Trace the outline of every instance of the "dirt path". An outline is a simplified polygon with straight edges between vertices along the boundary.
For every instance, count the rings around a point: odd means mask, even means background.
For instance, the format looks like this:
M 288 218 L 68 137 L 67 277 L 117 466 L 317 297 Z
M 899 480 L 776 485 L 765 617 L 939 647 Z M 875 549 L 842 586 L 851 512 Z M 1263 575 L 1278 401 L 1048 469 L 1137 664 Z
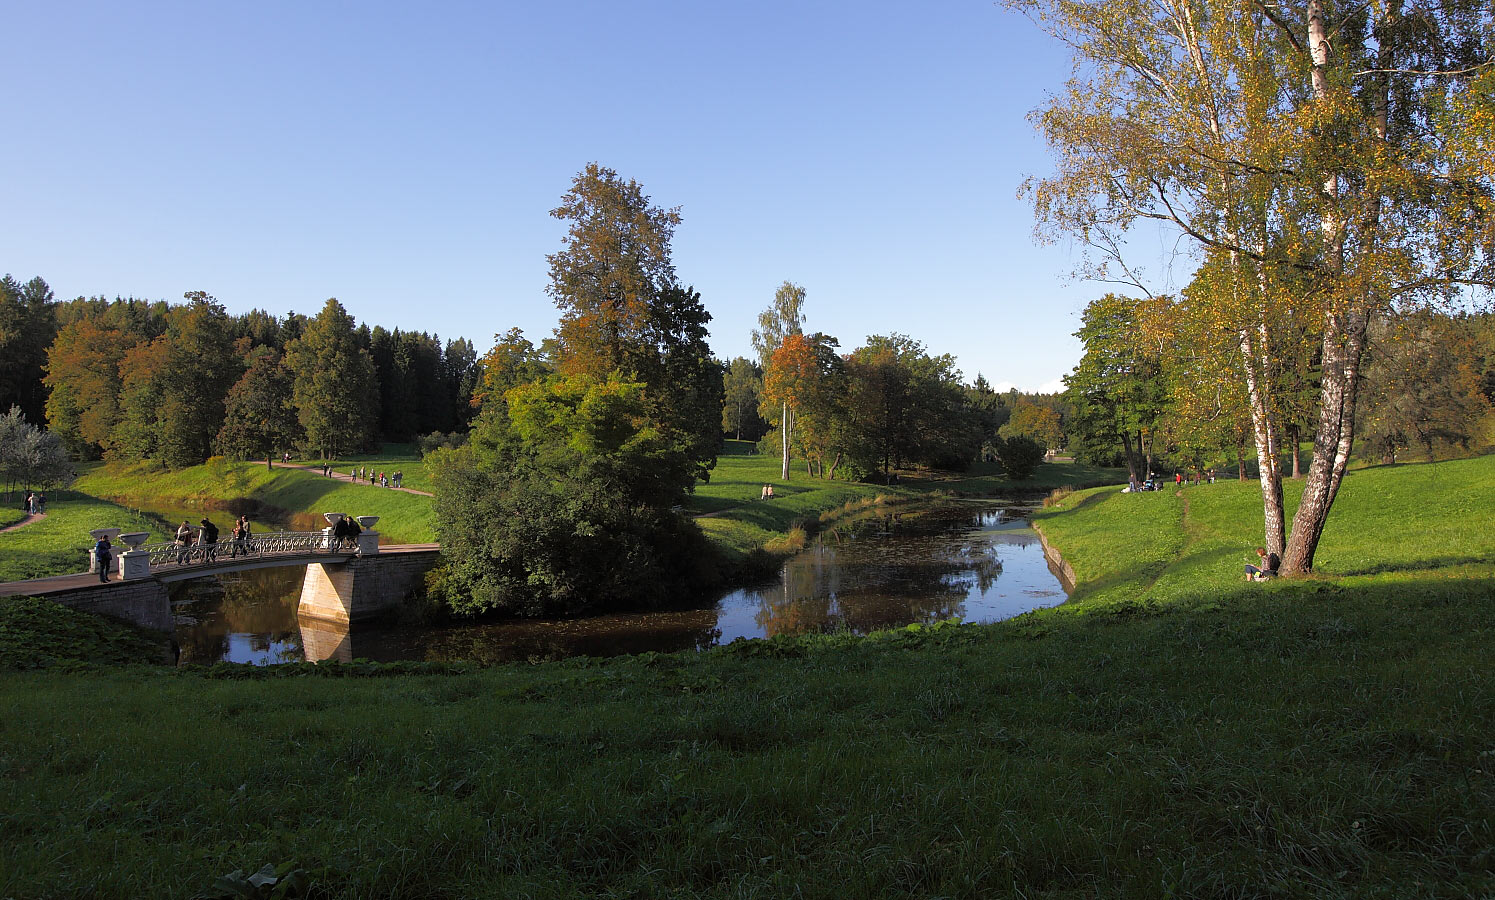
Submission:
M 356 479 L 344 472 L 340 472 L 335 465 L 331 471 L 331 478 L 342 481 L 365 486 L 378 487 L 378 484 L 370 484 L 364 480 Z M 310 472 L 324 478 L 322 467 L 281 462 L 277 464 L 284 468 L 294 468 Z M 397 488 L 392 487 L 384 489 L 398 491 L 419 496 L 430 497 L 435 496 L 431 493 L 403 487 Z
M 36 514 L 30 514 L 25 518 L 19 522 L 4 528 L 0 528 L 0 533 L 5 533 L 17 530 L 45 518 L 46 513 L 38 513 Z

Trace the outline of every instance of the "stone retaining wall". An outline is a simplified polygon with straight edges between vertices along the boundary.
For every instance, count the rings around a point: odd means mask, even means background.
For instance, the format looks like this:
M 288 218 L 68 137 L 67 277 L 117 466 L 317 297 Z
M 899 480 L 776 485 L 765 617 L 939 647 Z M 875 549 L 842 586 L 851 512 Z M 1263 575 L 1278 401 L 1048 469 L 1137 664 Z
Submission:
M 114 582 L 73 590 L 47 593 L 46 598 L 76 610 L 124 621 L 150 629 L 169 633 L 174 630 L 174 619 L 172 615 L 166 586 L 152 579 L 127 582 Z

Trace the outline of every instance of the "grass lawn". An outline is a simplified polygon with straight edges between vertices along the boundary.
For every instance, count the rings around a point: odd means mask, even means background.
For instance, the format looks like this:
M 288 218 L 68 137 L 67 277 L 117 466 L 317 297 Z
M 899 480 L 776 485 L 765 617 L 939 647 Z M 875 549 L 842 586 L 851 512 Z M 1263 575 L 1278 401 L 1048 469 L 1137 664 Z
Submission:
M 125 532 L 148 531 L 164 540 L 168 537 L 154 522 L 115 503 L 72 490 L 48 490 L 46 516 L 16 530 L 0 535 L 0 581 L 13 581 L 86 571 L 88 567 L 87 555 L 95 542 L 88 532 L 94 528 L 121 527 Z M 128 549 L 118 545 L 116 553 Z
M 47 668 L 0 674 L 0 897 L 193 896 L 227 874 L 279 866 L 321 897 L 1138 897 L 1482 897 L 1495 890 L 1495 662 L 1495 564 L 1485 516 L 1495 492 L 1495 457 L 1365 470 L 1348 478 L 1314 578 L 1247 585 L 1236 574 L 1259 529 L 1248 486 L 1226 483 L 1174 493 L 1081 492 L 1042 516 L 1043 527 L 1082 576 L 1076 602 L 992 625 L 912 628 L 861 638 L 833 635 L 739 643 L 707 652 L 485 668 L 413 664 L 190 669 L 80 667 L 71 657 L 115 659 L 123 641 L 29 607 L 0 605 L 0 666 Z
M 1257 562 L 1252 548 L 1263 542 L 1259 483 L 1233 481 L 1139 494 L 1122 494 L 1117 487 L 1081 491 L 1038 513 L 1034 521 L 1071 565 L 1080 584 L 1074 599 L 1092 602 L 1131 600 L 1143 595 L 1166 601 L 1233 587 L 1244 579 L 1243 565 Z M 1347 473 L 1315 557 L 1315 572 L 1320 577 L 1412 572 L 1419 577 L 1462 576 L 1461 566 L 1495 564 L 1495 531 L 1486 526 L 1495 503 L 1495 455 L 1446 462 L 1362 468 Z M 1303 482 L 1289 480 L 1284 484 L 1289 519 L 1296 508 Z M 1279 584 L 1256 586 L 1275 590 Z

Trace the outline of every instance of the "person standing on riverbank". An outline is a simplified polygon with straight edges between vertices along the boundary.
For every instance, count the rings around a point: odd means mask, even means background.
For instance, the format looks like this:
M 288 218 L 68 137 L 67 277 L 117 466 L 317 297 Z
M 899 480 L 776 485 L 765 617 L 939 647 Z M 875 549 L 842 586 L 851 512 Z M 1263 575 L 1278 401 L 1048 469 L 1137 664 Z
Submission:
M 100 583 L 108 582 L 108 576 L 112 554 L 112 546 L 106 534 L 98 540 L 94 548 L 93 552 Z

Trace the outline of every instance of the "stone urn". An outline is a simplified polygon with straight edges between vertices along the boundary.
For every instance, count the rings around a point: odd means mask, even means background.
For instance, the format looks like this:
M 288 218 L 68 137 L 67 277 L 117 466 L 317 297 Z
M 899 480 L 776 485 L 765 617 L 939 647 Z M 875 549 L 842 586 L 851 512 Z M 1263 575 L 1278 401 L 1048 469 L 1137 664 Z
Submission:
M 120 555 L 120 573 L 123 580 L 133 580 L 150 576 L 149 553 L 139 548 L 151 537 L 149 531 L 121 534 L 119 539 L 131 549 Z
M 330 526 L 335 526 L 344 518 L 344 514 L 340 513 L 322 513 L 324 519 L 328 522 Z
M 379 516 L 360 516 L 356 517 L 359 524 L 364 530 L 371 530 L 381 517 Z
M 146 543 L 151 536 L 149 532 L 135 532 L 133 533 L 126 533 L 119 535 L 119 539 L 129 547 L 132 551 L 137 549 L 141 546 Z

